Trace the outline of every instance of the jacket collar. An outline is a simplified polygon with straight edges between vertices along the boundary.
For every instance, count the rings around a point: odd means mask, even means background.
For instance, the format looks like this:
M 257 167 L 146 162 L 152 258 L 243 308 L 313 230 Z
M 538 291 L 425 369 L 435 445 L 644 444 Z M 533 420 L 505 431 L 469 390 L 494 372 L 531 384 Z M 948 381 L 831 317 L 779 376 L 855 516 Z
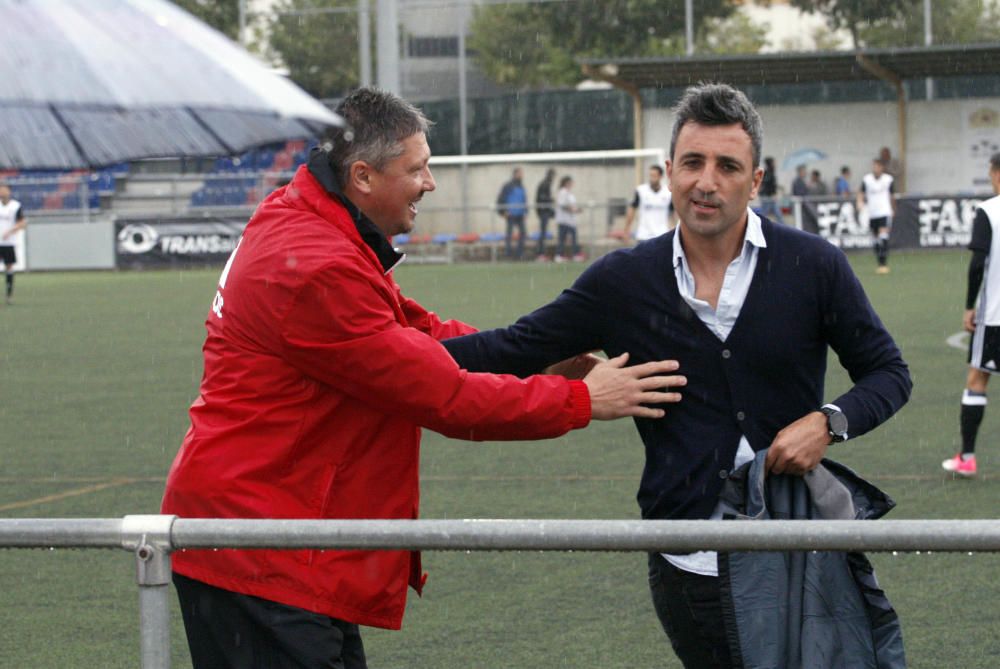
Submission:
M 405 254 L 397 252 L 378 228 L 343 194 L 333 169 L 329 162 L 327 152 L 316 146 L 311 152 L 307 166 L 310 173 L 329 195 L 337 199 L 349 213 L 363 242 L 372 249 L 386 274 L 405 259 Z

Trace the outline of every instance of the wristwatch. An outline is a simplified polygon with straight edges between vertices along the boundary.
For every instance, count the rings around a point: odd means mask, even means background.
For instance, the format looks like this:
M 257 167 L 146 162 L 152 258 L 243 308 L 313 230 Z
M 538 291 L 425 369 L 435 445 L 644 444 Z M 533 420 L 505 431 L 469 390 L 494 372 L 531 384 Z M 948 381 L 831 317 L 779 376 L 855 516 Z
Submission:
M 826 415 L 827 419 L 828 432 L 831 439 L 831 443 L 839 443 L 845 441 L 848 437 L 848 421 L 846 416 L 839 408 L 834 405 L 824 405 L 820 410 Z

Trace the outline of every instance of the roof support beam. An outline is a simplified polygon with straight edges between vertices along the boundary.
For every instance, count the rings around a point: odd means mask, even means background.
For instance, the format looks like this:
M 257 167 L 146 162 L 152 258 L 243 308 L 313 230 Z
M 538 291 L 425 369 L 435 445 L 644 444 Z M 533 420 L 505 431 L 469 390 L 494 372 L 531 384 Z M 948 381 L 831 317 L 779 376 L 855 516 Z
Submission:
M 897 192 L 905 192 L 906 186 L 907 158 L 907 106 L 906 93 L 902 79 L 898 74 L 869 58 L 865 54 L 858 52 L 855 57 L 859 65 L 867 71 L 895 88 L 897 95 L 897 128 L 899 147 L 899 159 L 903 174 L 898 175 Z

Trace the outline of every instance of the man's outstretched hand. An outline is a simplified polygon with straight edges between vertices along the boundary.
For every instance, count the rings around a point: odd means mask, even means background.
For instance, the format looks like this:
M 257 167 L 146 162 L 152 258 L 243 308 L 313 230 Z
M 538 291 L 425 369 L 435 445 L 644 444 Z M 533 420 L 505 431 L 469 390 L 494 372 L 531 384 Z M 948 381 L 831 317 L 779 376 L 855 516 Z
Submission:
M 628 359 L 628 352 L 611 359 L 597 363 L 583 380 L 590 393 L 592 418 L 598 420 L 610 420 L 629 416 L 651 418 L 659 418 L 665 415 L 665 409 L 647 406 L 679 402 L 682 396 L 677 392 L 667 392 L 669 388 L 680 387 L 686 385 L 686 377 L 679 375 L 669 375 L 680 367 L 677 361 L 670 360 L 645 363 L 631 367 L 625 367 Z

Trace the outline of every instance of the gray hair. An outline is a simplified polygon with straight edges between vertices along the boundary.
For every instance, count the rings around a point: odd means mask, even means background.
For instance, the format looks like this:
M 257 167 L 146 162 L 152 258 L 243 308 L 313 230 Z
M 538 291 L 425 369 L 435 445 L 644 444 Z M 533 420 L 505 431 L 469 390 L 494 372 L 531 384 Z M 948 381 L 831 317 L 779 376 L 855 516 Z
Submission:
M 403 141 L 418 133 L 427 133 L 431 123 L 419 109 L 392 93 L 371 87 L 363 87 L 351 93 L 337 106 L 336 111 L 347 123 L 347 127 L 336 134 L 325 146 L 329 153 L 329 160 L 341 186 L 345 185 L 352 163 L 359 161 L 365 161 L 377 170 L 381 170 L 392 160 L 404 153 Z
M 702 82 L 688 88 L 674 109 L 675 119 L 671 137 L 670 156 L 672 161 L 679 133 L 684 124 L 691 122 L 710 126 L 740 124 L 751 138 L 753 166 L 757 167 L 760 163 L 762 147 L 762 124 L 759 114 L 744 93 L 726 84 Z

